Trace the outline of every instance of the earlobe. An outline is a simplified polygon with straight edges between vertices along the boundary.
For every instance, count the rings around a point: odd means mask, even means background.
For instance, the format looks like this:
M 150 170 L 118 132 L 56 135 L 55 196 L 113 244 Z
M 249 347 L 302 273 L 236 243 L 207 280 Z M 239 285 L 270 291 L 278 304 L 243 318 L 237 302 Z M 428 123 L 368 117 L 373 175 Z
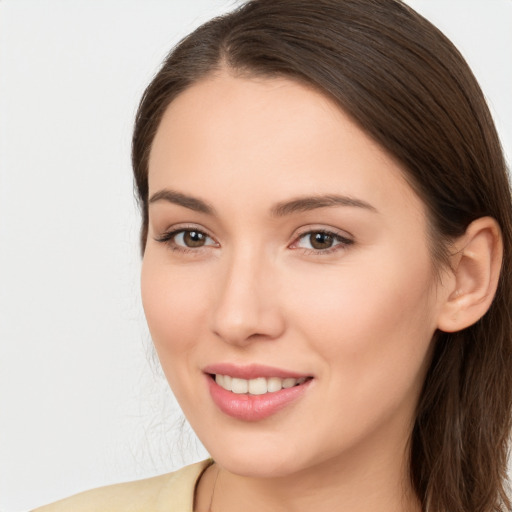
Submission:
M 477 322 L 488 310 L 492 302 L 497 289 L 502 260 L 503 248 L 501 230 L 496 220 L 490 217 L 482 217 L 472 222 L 468 227 L 465 234 L 455 242 L 455 251 L 452 257 L 452 271 L 451 289 L 447 291 L 447 297 L 439 315 L 437 328 L 448 333 L 459 331 Z

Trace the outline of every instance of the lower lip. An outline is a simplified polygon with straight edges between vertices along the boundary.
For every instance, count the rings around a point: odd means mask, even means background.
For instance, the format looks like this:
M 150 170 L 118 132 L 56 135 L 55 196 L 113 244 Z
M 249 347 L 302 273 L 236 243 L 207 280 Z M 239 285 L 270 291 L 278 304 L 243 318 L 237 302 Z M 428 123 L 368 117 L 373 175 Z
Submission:
M 228 391 L 217 384 L 208 374 L 207 379 L 210 393 L 214 402 L 221 411 L 227 415 L 240 420 L 247 421 L 258 421 L 269 417 L 299 399 L 305 392 L 309 386 L 311 379 L 300 385 L 285 389 L 276 392 L 266 393 L 262 395 L 238 394 Z

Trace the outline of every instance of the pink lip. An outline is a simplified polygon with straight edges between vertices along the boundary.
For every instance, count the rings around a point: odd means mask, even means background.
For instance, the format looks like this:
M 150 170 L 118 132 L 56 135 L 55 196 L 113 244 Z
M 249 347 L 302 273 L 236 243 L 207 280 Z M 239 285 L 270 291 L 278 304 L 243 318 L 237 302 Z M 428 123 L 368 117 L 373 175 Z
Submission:
M 271 378 L 269 377 L 288 378 L 296 378 L 309 377 L 310 375 L 306 374 L 302 374 L 264 365 L 257 365 L 255 364 L 243 366 L 236 365 L 229 363 L 220 363 L 207 366 L 203 370 L 204 373 L 213 374 L 228 375 L 232 377 L 240 378 L 248 380 L 260 377 Z
M 206 380 L 212 400 L 223 413 L 236 419 L 252 422 L 262 420 L 269 417 L 299 399 L 308 389 L 312 379 L 306 380 L 303 384 L 282 390 L 261 395 L 237 394 L 226 390 L 217 384 L 210 374 L 228 375 L 239 378 L 248 379 L 260 377 L 299 378 L 308 376 L 263 366 L 253 365 L 239 368 L 229 364 L 212 365 L 204 369 Z

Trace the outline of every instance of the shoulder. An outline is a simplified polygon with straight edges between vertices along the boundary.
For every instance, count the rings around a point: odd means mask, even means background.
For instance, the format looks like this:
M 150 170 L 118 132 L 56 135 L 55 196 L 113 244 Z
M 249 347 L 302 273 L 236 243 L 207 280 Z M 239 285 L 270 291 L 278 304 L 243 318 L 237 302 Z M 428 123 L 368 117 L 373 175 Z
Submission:
M 185 467 L 175 472 L 147 479 L 108 486 L 84 492 L 52 504 L 37 509 L 32 512 L 62 512 L 66 511 L 81 512 L 145 512 L 149 510 L 153 512 L 192 512 L 195 486 L 202 473 L 213 461 L 207 460 Z

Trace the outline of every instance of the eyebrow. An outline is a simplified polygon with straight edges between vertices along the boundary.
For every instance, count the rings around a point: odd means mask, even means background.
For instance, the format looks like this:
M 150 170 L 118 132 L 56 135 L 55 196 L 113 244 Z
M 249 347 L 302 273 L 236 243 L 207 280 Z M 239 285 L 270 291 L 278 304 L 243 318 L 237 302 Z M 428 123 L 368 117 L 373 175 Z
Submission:
M 273 206 L 271 210 L 271 215 L 275 217 L 282 217 L 296 213 L 310 211 L 315 209 L 340 206 L 361 208 L 373 212 L 377 212 L 377 209 L 369 203 L 359 199 L 342 195 L 336 195 L 328 194 L 330 195 L 306 196 L 286 201 L 280 202 Z M 210 215 L 215 215 L 215 209 L 209 204 L 201 199 L 192 196 L 168 189 L 162 189 L 151 196 L 148 203 L 150 204 L 160 201 L 165 201 L 202 213 Z
M 215 209 L 206 202 L 198 198 L 168 189 L 164 189 L 153 194 L 149 200 L 149 204 L 151 204 L 163 200 L 204 214 L 213 215 L 215 214 Z
M 377 213 L 377 209 L 369 203 L 359 199 L 342 195 L 320 195 L 318 196 L 309 196 L 301 197 L 288 201 L 278 203 L 272 208 L 271 212 L 273 216 L 280 217 L 299 212 L 304 212 L 320 208 L 341 206 L 361 208 Z

